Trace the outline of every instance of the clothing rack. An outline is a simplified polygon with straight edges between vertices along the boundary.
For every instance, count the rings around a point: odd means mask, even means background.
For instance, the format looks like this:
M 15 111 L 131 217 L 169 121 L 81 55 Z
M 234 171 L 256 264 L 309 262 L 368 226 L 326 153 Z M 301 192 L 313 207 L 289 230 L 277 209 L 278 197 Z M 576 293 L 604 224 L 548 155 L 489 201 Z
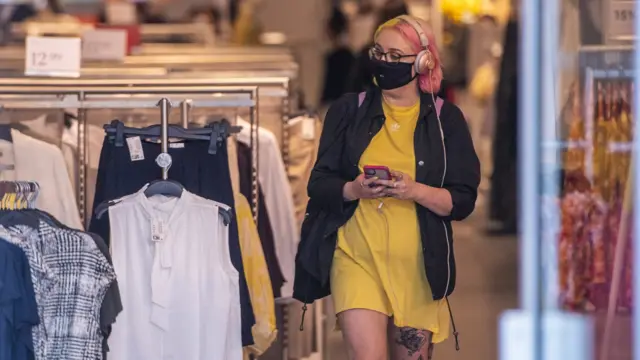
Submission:
M 40 187 L 38 183 L 29 181 L 0 181 L 0 210 L 14 210 L 31 209 L 35 208 L 35 203 L 39 195 Z
M 127 77 L 118 75 L 108 78 L 55 79 L 47 78 L 0 78 L 0 105 L 4 104 L 6 109 L 35 107 L 39 100 L 41 109 L 57 109 L 78 108 L 78 156 L 79 160 L 78 201 L 82 221 L 86 221 L 86 169 L 85 160 L 87 156 L 88 139 L 86 122 L 88 109 L 125 108 L 155 108 L 159 97 L 167 97 L 172 104 L 179 104 L 182 112 L 181 122 L 188 118 L 189 111 L 194 107 L 250 107 L 251 134 L 250 139 L 252 174 L 251 210 L 255 221 L 258 222 L 258 189 L 259 155 L 257 140 L 259 121 L 258 109 L 260 96 L 280 98 L 281 114 L 281 152 L 285 168 L 288 173 L 290 162 L 289 149 L 290 143 L 289 123 L 292 100 L 292 92 L 294 77 L 285 75 L 278 76 L 264 75 L 253 77 L 220 77 L 216 67 L 199 68 L 207 64 L 195 64 L 201 66 L 194 70 L 191 66 L 187 72 L 173 72 L 177 69 L 187 69 L 185 64 L 174 62 L 180 60 L 174 56 L 169 58 L 163 63 L 146 64 L 142 71 L 151 66 L 165 67 L 167 73 L 165 78 L 151 78 L 144 75 L 132 74 Z M 316 323 L 316 342 L 319 349 L 323 349 L 324 339 L 322 307 L 319 301 L 315 311 Z M 283 359 L 288 360 L 288 356 L 287 309 L 282 300 L 278 302 L 283 308 L 285 325 L 282 331 Z M 248 94 L 252 104 L 237 103 L 238 99 L 232 99 L 227 96 L 212 99 L 211 94 Z M 155 98 L 146 100 L 132 99 L 136 94 L 154 94 Z M 123 65 L 131 68 L 144 65 L 139 60 L 133 63 Z M 85 70 L 100 70 L 99 64 Z M 130 96 L 123 99 L 122 94 Z M 277 64 L 265 64 L 273 67 Z M 200 94 L 199 99 L 194 93 Z M 214 104 L 206 103 L 213 100 Z M 315 353 L 313 360 L 318 357 Z
M 256 93 L 252 98 L 256 100 L 255 109 L 251 112 L 255 118 L 258 112 L 260 96 L 277 97 L 281 98 L 281 110 L 282 126 L 281 135 L 282 139 L 281 152 L 285 168 L 288 174 L 290 162 L 290 126 L 289 122 L 292 109 L 291 95 L 292 91 L 292 78 L 284 77 L 224 78 L 205 76 L 196 77 L 182 76 L 178 78 L 139 78 L 135 79 L 127 78 L 77 79 L 23 78 L 0 78 L 0 94 L 4 93 L 4 88 L 8 86 L 39 87 L 62 87 L 75 90 L 82 90 L 94 87 L 127 87 L 131 88 L 156 86 L 161 87 L 195 87 L 199 86 L 230 87 L 238 88 L 243 87 L 256 87 Z M 257 207 L 253 206 L 255 213 L 257 213 Z M 257 137 L 257 128 L 254 133 Z M 173 100 L 172 103 L 179 103 Z
M 587 178 L 592 182 L 594 177 L 593 173 L 592 160 L 594 155 L 593 140 L 595 125 L 593 121 L 595 115 L 593 111 L 597 96 L 594 84 L 596 80 L 621 79 L 632 79 L 635 73 L 634 70 L 625 69 L 620 67 L 613 66 L 610 68 L 597 68 L 587 67 L 585 72 L 584 87 L 584 96 L 583 101 L 584 105 L 585 131 L 585 162 Z M 591 47 L 584 51 L 600 52 L 605 51 L 600 47 Z
M 189 23 L 185 24 L 143 24 L 139 26 L 140 34 L 144 41 L 151 39 L 155 39 L 166 40 L 176 36 L 186 37 L 204 46 L 213 46 L 215 43 L 215 37 L 210 25 L 202 23 Z M 34 22 L 23 24 L 15 24 L 11 26 L 11 32 L 14 37 L 23 38 L 29 35 L 37 35 L 42 33 L 64 35 L 77 36 L 86 30 L 93 29 L 93 26 L 88 24 L 68 22 Z M 17 1 L 9 0 L 10 4 L 27 3 L 21 0 Z
M 78 146 L 79 178 L 77 190 L 77 199 L 81 220 L 86 223 L 86 151 L 88 138 L 87 133 L 87 109 L 129 109 L 154 108 L 158 106 L 158 100 L 138 97 L 142 95 L 162 96 L 169 102 L 172 98 L 177 104 L 189 99 L 193 107 L 223 107 L 236 108 L 247 107 L 251 109 L 250 123 L 251 127 L 250 146 L 252 150 L 252 213 L 256 222 L 258 210 L 258 160 L 257 131 L 259 124 L 259 118 L 257 110 L 258 86 L 196 86 L 130 87 L 110 87 L 88 86 L 81 83 L 76 86 L 62 87 L 46 86 L 0 86 L 0 110 L 17 109 L 57 109 L 62 110 L 72 108 L 78 109 Z M 175 97 L 182 97 L 180 101 Z

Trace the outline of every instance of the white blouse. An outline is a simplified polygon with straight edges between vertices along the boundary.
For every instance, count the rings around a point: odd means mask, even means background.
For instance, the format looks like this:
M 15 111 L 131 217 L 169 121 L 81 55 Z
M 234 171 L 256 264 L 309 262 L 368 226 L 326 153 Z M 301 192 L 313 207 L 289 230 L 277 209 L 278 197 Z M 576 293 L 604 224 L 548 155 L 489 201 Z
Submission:
M 118 203 L 110 207 L 109 214 L 113 263 L 118 280 L 124 309 L 117 319 L 108 341 L 110 358 L 121 360 L 242 360 L 241 322 L 239 290 L 239 274 L 230 261 L 228 241 L 228 228 L 221 220 L 219 209 L 230 209 L 225 205 L 205 199 L 184 190 L 180 198 L 157 195 L 148 199 L 144 193 L 146 186 L 137 193 L 125 197 Z

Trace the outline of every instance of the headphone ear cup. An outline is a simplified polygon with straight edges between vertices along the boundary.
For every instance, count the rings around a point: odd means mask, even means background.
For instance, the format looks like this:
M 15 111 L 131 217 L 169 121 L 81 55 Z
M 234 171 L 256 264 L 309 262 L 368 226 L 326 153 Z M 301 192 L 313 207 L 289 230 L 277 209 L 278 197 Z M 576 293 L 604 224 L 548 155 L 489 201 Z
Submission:
M 421 74 L 429 70 L 433 70 L 435 66 L 435 63 L 432 56 L 431 52 L 428 50 L 423 50 L 417 54 L 415 62 L 415 69 L 416 73 Z
M 415 62 L 414 64 L 414 68 L 417 74 L 421 74 L 425 71 L 426 67 L 427 54 L 428 50 L 421 50 L 416 56 Z
M 425 59 L 426 69 L 431 70 L 433 70 L 435 67 L 435 61 L 432 54 L 429 50 L 425 50 L 426 52 L 426 54 L 424 56 Z

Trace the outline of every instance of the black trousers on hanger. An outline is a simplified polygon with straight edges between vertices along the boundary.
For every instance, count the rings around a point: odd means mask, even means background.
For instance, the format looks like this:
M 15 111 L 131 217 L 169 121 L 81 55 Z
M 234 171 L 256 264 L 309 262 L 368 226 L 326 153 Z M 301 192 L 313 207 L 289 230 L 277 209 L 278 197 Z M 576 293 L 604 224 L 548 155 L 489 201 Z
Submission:
M 208 153 L 209 142 L 203 141 L 192 141 L 188 140 L 168 148 L 172 158 L 172 164 L 168 172 L 169 178 L 182 184 L 186 190 L 204 198 L 222 203 L 234 208 L 234 199 L 230 175 L 226 142 L 219 145 L 215 156 Z M 161 178 L 162 170 L 154 161 L 161 151 L 161 145 L 142 141 L 143 159 L 132 161 L 128 145 L 117 147 L 105 137 L 101 153 L 95 192 L 93 214 L 98 205 L 105 201 L 113 200 L 136 192 L 146 184 Z M 231 260 L 239 274 L 243 345 L 250 345 L 254 343 L 251 331 L 255 319 L 244 271 L 238 233 L 237 219 L 233 216 L 229 228 L 229 244 Z M 98 220 L 94 215 L 91 220 L 89 231 L 99 234 L 107 243 L 110 238 L 110 228 L 107 215 Z

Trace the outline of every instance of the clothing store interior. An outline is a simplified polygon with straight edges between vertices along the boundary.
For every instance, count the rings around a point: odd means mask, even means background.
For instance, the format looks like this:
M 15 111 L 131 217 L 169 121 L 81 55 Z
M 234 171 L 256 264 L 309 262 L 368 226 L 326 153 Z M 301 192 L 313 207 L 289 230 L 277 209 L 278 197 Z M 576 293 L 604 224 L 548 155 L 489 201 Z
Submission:
M 453 222 L 456 288 L 446 299 L 454 328 L 441 335 L 430 360 L 590 360 L 631 360 L 634 297 L 634 239 L 632 189 L 634 85 L 634 0 L 546 1 L 549 17 L 523 15 L 539 1 L 525 0 L 0 0 L 0 349 L 0 360 L 169 360 L 364 360 L 349 355 L 331 295 L 305 304 L 294 297 L 298 247 L 309 200 L 307 186 L 318 157 L 325 116 L 331 104 L 350 93 L 365 93 L 378 85 L 370 68 L 376 28 L 404 13 L 429 24 L 444 74 L 437 98 L 462 110 L 481 167 L 474 212 L 464 220 Z

